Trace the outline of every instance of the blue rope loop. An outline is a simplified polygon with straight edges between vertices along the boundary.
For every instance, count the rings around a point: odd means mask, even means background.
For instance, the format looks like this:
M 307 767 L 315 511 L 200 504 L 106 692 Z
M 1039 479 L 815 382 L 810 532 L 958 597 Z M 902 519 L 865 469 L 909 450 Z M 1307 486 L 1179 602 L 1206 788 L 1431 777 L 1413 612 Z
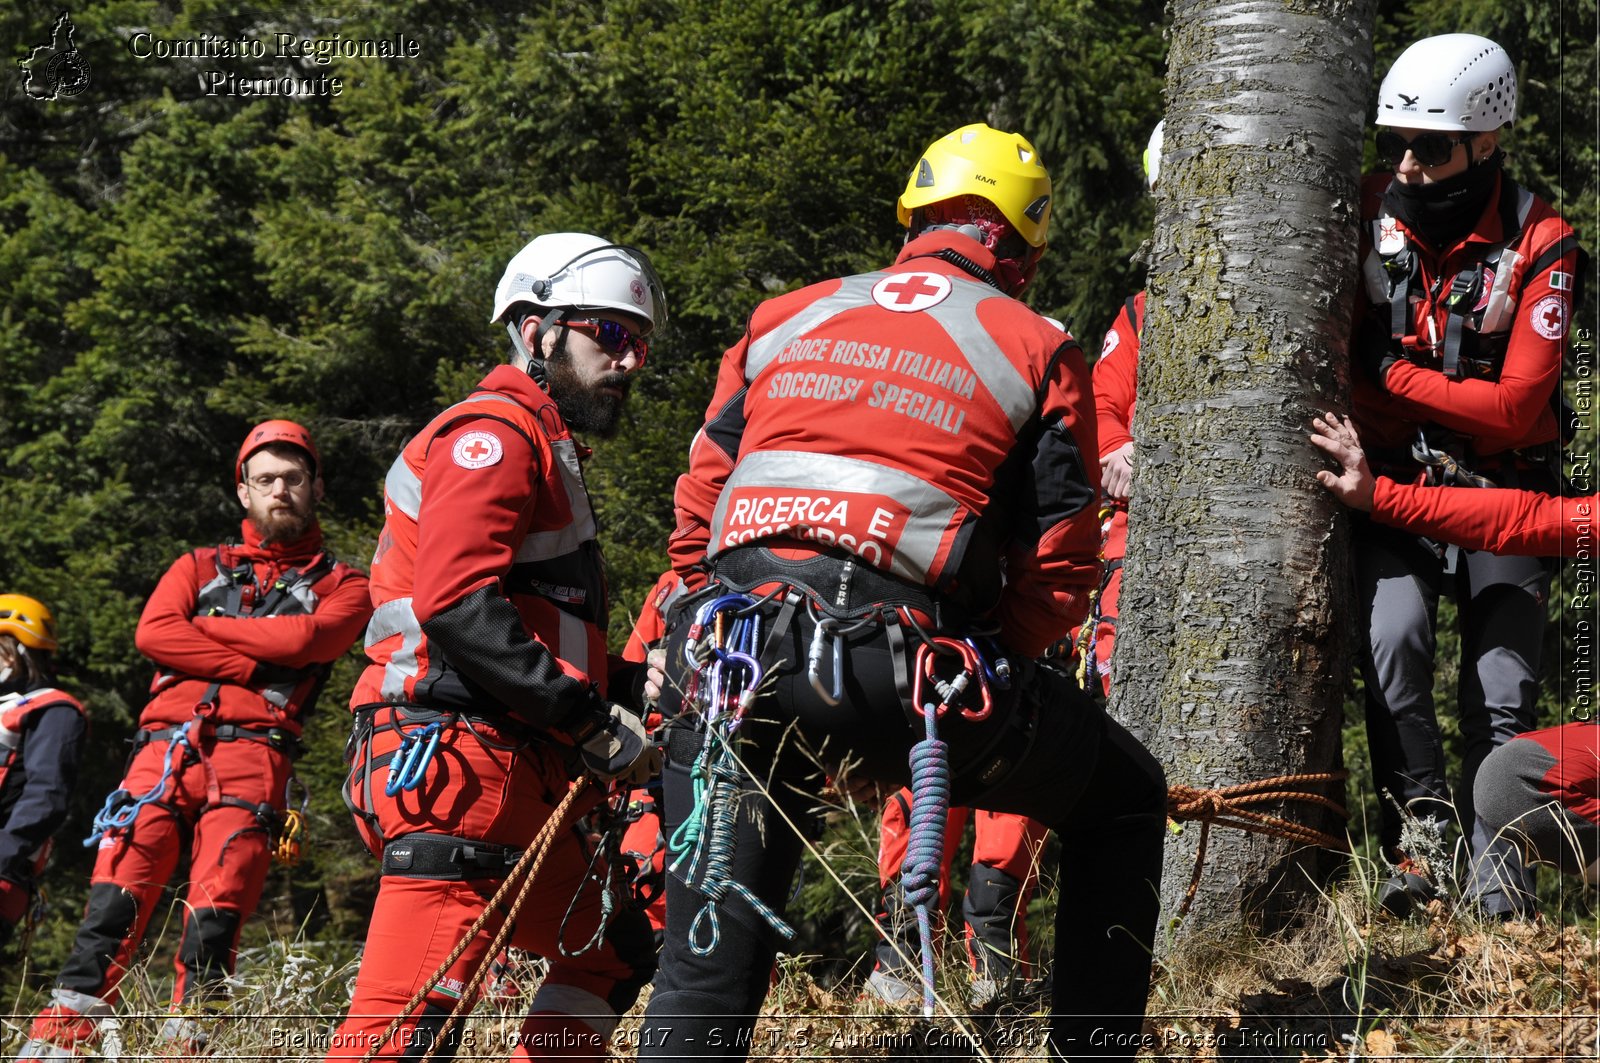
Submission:
M 704 740 L 691 769 L 693 806 L 667 843 L 675 872 L 687 862 L 686 879 L 699 882 L 696 888 L 707 899 L 691 922 L 688 946 L 698 956 L 710 956 L 720 944 L 719 906 L 732 894 L 744 900 L 778 934 L 791 941 L 796 932 L 764 902 L 734 877 L 739 802 L 746 796 L 746 776 L 737 759 L 737 730 L 757 697 L 763 672 L 759 659 L 761 619 L 754 609 L 759 603 L 745 594 L 728 594 L 712 600 L 699 610 L 685 646 L 685 658 L 693 670 L 690 706 L 704 721 Z
M 189 737 L 189 731 L 200 717 L 191 717 L 170 737 L 163 759 L 162 773 L 151 789 L 134 800 L 129 790 L 119 788 L 109 793 L 102 807 L 94 816 L 90 834 L 82 843 L 84 847 L 94 846 L 109 832 L 126 828 L 134 822 L 142 808 L 160 799 L 174 770 L 173 761 L 175 752 L 180 745 L 187 749 L 195 748 Z
M 437 749 L 442 731 L 441 723 L 435 721 L 409 732 L 401 731 L 402 741 L 391 760 L 384 790 L 386 796 L 393 797 L 404 791 L 415 791 L 421 783 Z
M 924 1018 L 932 1018 L 935 1003 L 934 934 L 933 914 L 939 902 L 939 888 L 951 792 L 951 777 L 947 744 L 937 738 L 937 712 L 930 702 L 924 709 L 927 737 L 913 745 L 910 754 L 912 801 L 909 838 L 901 873 L 901 888 L 906 904 L 915 910 L 921 945 Z

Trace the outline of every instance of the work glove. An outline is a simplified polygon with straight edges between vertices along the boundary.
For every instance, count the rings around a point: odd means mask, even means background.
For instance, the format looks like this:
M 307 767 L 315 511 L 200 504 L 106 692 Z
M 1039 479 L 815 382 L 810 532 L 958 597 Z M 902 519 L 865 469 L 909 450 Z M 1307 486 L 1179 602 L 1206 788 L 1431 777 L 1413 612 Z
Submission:
M 584 768 L 603 782 L 620 782 L 629 787 L 640 786 L 659 773 L 662 767 L 662 755 L 660 749 L 652 743 L 640 718 L 622 706 L 613 703 L 609 705 L 609 715 L 605 722 L 580 742 L 579 749 Z

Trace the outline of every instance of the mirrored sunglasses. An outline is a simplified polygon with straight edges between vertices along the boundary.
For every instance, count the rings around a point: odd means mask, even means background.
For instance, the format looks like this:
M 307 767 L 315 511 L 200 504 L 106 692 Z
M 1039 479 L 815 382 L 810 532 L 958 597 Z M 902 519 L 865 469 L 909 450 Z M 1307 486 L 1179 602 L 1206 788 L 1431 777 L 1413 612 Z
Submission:
M 1375 146 L 1380 157 L 1391 167 L 1399 166 L 1408 149 L 1420 165 L 1427 167 L 1441 166 L 1449 161 L 1457 144 L 1467 143 L 1473 134 L 1452 135 L 1444 132 L 1432 131 L 1421 133 L 1409 141 L 1396 132 L 1387 129 L 1378 131 L 1375 138 Z
M 578 319 L 559 322 L 562 326 L 580 331 L 592 337 L 604 352 L 617 359 L 624 358 L 630 351 L 636 355 L 636 368 L 643 366 L 648 355 L 649 343 L 642 337 L 638 336 L 625 326 L 615 321 L 607 319 Z

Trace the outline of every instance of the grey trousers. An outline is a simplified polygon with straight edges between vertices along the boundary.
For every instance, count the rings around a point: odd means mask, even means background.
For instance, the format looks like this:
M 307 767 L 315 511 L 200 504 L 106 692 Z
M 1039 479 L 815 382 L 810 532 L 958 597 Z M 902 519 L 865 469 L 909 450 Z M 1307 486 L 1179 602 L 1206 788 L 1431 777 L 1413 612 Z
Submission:
M 1438 551 L 1416 537 L 1364 521 L 1355 529 L 1353 563 L 1362 636 L 1367 725 L 1375 785 L 1394 800 L 1380 800 L 1382 841 L 1391 856 L 1400 842 L 1401 816 L 1395 802 L 1409 814 L 1475 825 L 1465 830 L 1474 864 L 1492 861 L 1496 872 L 1468 885 L 1468 894 L 1486 914 L 1508 914 L 1530 906 L 1532 883 L 1514 846 L 1477 830 L 1471 805 L 1474 778 L 1488 753 L 1516 735 L 1533 728 L 1551 570 L 1541 558 L 1501 556 L 1451 547 Z M 1438 601 L 1442 593 L 1455 597 L 1460 621 L 1461 655 L 1457 708 L 1464 749 L 1462 778 L 1452 797 L 1433 694 Z
M 1574 796 L 1555 792 L 1546 777 L 1557 765 L 1557 757 L 1547 745 L 1528 739 L 1510 742 L 1491 753 L 1482 766 L 1475 783 L 1475 807 L 1480 828 L 1492 837 L 1503 836 L 1513 841 L 1529 862 L 1550 863 L 1566 873 L 1581 875 L 1600 858 L 1600 826 L 1563 804 Z M 1588 761 L 1587 783 L 1592 794 L 1596 773 L 1595 723 L 1573 724 L 1541 735 L 1570 735 L 1573 741 L 1563 744 L 1565 757 Z

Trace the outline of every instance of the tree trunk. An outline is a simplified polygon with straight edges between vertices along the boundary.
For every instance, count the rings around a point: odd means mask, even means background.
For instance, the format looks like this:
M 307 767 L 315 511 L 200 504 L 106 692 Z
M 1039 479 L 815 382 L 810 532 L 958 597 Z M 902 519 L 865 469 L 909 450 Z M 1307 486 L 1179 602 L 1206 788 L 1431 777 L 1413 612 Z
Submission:
M 1145 741 L 1177 784 L 1215 788 L 1287 774 L 1332 771 L 1341 763 L 1340 728 L 1346 669 L 1345 527 L 1337 505 L 1312 476 L 1322 462 L 1305 437 L 1312 412 L 1347 409 L 1347 349 L 1357 282 L 1358 181 L 1372 60 L 1373 0 L 1173 0 L 1167 112 L 1134 428 L 1137 456 L 1115 669 L 1113 713 Z M 1311 905 L 1331 863 L 1323 851 L 1279 838 L 1214 827 L 1189 925 L 1246 923 L 1270 932 L 1286 928 Z M 1163 911 L 1175 914 L 1194 870 L 1198 823 L 1168 847 Z M 1314 805 L 1295 803 L 1265 810 L 1343 836 L 1343 823 Z M 1343 786 L 1331 782 L 1316 790 L 1342 800 Z

